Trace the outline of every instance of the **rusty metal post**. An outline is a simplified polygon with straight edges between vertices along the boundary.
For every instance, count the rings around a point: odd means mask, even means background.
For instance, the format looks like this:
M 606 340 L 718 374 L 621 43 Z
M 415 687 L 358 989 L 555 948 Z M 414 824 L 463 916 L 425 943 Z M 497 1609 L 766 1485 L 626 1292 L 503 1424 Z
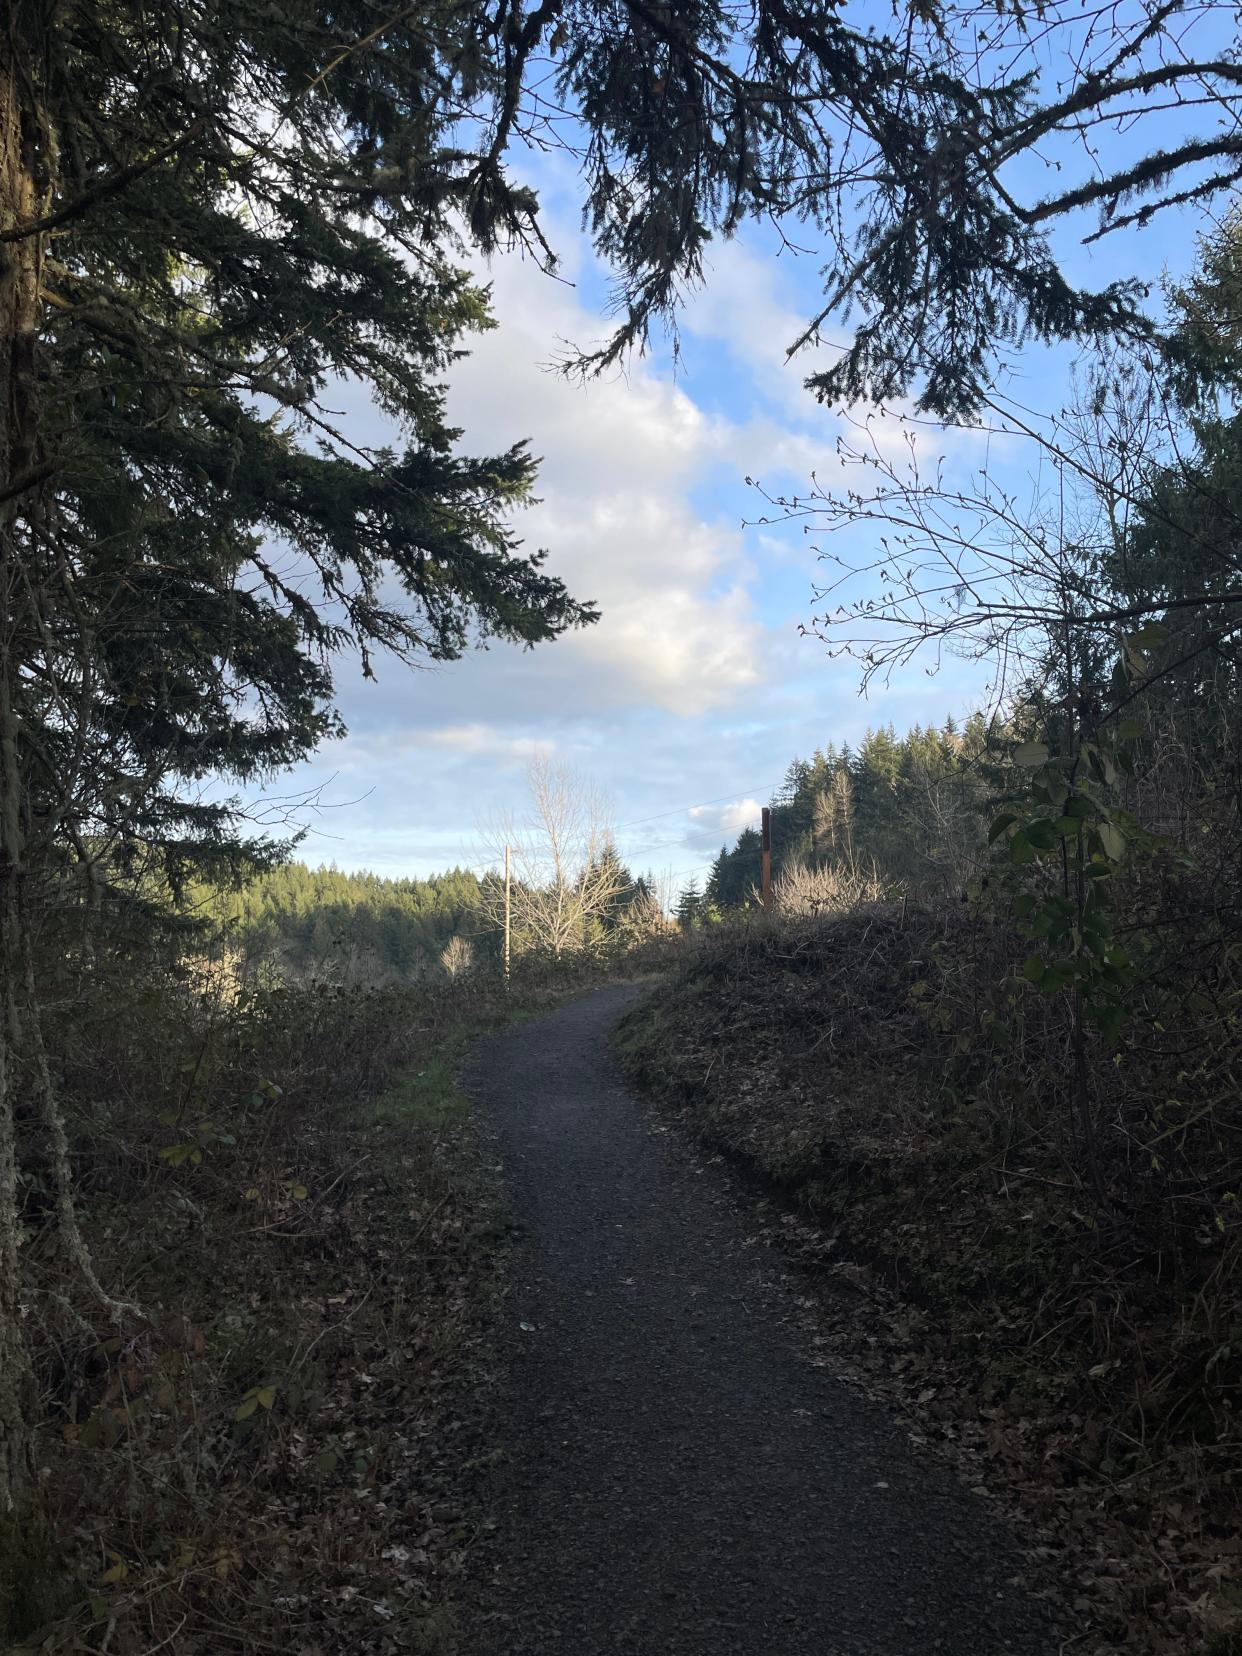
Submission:
M 772 900 L 771 855 L 771 813 L 769 807 L 762 807 L 762 871 L 761 900 L 763 908 L 770 909 Z

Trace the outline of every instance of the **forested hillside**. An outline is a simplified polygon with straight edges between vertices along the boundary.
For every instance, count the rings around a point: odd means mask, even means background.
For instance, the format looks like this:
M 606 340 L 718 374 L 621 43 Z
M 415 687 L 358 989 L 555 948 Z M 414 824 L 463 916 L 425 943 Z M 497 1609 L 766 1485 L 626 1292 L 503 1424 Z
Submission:
M 459 869 L 421 879 L 390 878 L 289 861 L 225 883 L 192 882 L 179 892 L 174 908 L 206 955 L 225 959 L 242 979 L 268 983 L 315 983 L 354 987 L 376 987 L 501 968 L 505 919 L 504 877 Z M 552 875 L 540 867 L 541 844 L 527 844 L 519 875 L 516 852 L 509 899 L 511 956 L 530 965 L 551 959 L 599 963 L 661 934 L 665 927 L 648 876 L 634 876 L 605 837 L 597 854 L 562 837 L 560 870 Z
M 891 727 L 867 732 L 856 750 L 830 745 L 807 760 L 794 760 L 771 806 L 773 879 L 784 882 L 789 902 L 795 885 L 804 886 L 812 902 L 816 881 L 803 878 L 827 869 L 872 882 L 887 893 L 962 894 L 967 881 L 978 872 L 987 835 L 982 810 L 991 791 L 999 786 L 1006 747 L 1004 728 L 975 714 L 959 725 L 951 719 L 941 729 L 917 727 L 900 738 Z M 708 877 L 704 898 L 707 911 L 726 912 L 756 901 L 761 842 L 756 829 L 746 829 L 732 848 L 723 848 Z M 830 902 L 826 887 L 818 900 Z
M 209 923 L 212 937 L 235 949 L 246 970 L 268 970 L 278 977 L 359 984 L 409 981 L 441 969 L 441 956 L 453 938 L 462 938 L 473 948 L 494 946 L 496 933 L 483 920 L 480 881 L 471 871 L 458 869 L 426 879 L 395 879 L 288 861 L 240 885 L 190 887 L 184 900 L 188 914 Z

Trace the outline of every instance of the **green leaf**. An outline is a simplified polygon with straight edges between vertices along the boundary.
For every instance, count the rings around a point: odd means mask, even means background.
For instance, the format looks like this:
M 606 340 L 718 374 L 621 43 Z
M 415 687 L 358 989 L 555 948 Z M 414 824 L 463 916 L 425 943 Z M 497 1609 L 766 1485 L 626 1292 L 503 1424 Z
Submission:
M 1120 829 L 1113 823 L 1103 822 L 1097 825 L 1096 831 L 1104 854 L 1114 862 L 1120 862 L 1124 856 L 1126 845 L 1125 838 Z
M 1045 742 L 1031 741 L 1020 744 L 1013 756 L 1016 764 L 1025 768 L 1037 768 L 1045 763 L 1049 757 L 1049 750 Z
M 1018 832 L 1010 842 L 1010 860 L 1013 865 L 1020 866 L 1034 861 L 1037 855 L 1036 850 L 1023 832 Z
M 1089 1014 L 1107 1044 L 1112 1045 L 1116 1043 L 1125 1025 L 1127 1014 L 1124 1008 L 1116 1005 L 1109 1005 L 1091 1008 Z
M 992 844 L 1012 825 L 1019 821 L 1017 814 L 1011 811 L 1007 811 L 1000 814 L 993 822 L 989 830 L 988 843 Z
M 1042 955 L 1030 955 L 1024 963 L 1023 972 L 1027 980 L 1033 983 L 1041 983 L 1047 972 L 1047 967 Z
M 255 1395 L 257 1402 L 264 1410 L 269 1411 L 273 1408 L 277 1394 L 277 1388 L 273 1383 L 257 1389 Z
M 1139 720 L 1131 718 L 1122 721 L 1118 728 L 1119 740 L 1130 741 L 1141 739 L 1144 734 L 1144 727 Z
M 1085 750 L 1094 774 L 1106 785 L 1112 785 L 1116 779 L 1116 769 L 1109 755 L 1093 747 Z

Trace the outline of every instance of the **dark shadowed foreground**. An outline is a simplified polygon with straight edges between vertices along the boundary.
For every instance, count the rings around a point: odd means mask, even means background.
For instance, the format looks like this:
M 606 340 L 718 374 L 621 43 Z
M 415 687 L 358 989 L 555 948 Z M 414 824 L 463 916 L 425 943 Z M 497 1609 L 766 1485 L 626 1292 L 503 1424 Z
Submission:
M 615 1070 L 606 1035 L 630 992 L 611 988 L 485 1042 L 467 1082 L 498 1134 L 510 1203 L 526 1234 L 516 1253 L 508 1326 L 513 1360 L 500 1430 L 510 1457 L 499 1477 L 499 1538 L 489 1552 L 466 1648 L 474 1655 L 600 1656 L 620 1651 L 673 1656 L 952 1656 L 1051 1656 L 1059 1647 L 1039 1608 L 1010 1583 L 1021 1563 L 1012 1539 L 939 1465 L 919 1458 L 883 1412 L 814 1364 L 801 1348 L 785 1288 L 746 1240 L 719 1169 L 697 1167 L 680 1145 L 649 1128 Z

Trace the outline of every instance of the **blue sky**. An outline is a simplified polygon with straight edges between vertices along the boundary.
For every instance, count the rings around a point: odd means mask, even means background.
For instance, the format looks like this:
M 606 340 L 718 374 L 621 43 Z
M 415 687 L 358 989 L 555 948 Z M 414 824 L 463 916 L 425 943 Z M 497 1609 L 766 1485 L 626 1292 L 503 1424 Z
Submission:
M 560 281 L 513 256 L 489 266 L 497 324 L 453 377 L 449 407 L 469 449 L 485 451 L 527 436 L 543 459 L 538 505 L 520 527 L 577 595 L 596 599 L 604 615 L 599 625 L 529 653 L 497 646 L 439 670 L 411 672 L 389 662 L 373 684 L 342 662 L 337 683 L 349 732 L 273 791 L 321 790 L 301 856 L 396 876 L 487 863 L 486 819 L 522 810 L 525 765 L 544 753 L 586 773 L 614 802 L 620 850 L 635 868 L 700 879 L 720 845 L 753 819 L 792 759 L 830 742 L 856 741 L 870 724 L 939 721 L 982 704 L 987 677 L 978 666 L 950 661 L 931 677 L 917 664 L 860 700 L 858 670 L 798 632 L 814 613 L 815 547 L 799 527 L 742 527 L 764 509 L 744 480 L 749 473 L 774 490 L 805 489 L 811 471 L 832 461 L 840 422 L 801 388 L 817 361 L 813 352 L 786 366 L 783 353 L 821 298 L 820 257 L 777 256 L 771 237 L 750 231 L 715 249 L 709 281 L 684 312 L 680 363 L 664 345 L 605 380 L 582 387 L 546 369 L 568 340 L 581 345 L 606 333 L 607 279 L 577 227 L 574 181 L 560 162 L 532 162 L 550 239 L 563 260 Z M 1183 274 L 1192 263 L 1198 218 L 1167 216 L 1154 231 L 1078 248 L 1087 220 L 1059 232 L 1074 273 L 1099 284 L 1113 274 Z M 1068 354 L 1031 351 L 1011 366 L 1025 401 L 1051 409 L 1065 396 Z M 360 444 L 383 440 L 384 422 L 358 394 L 344 395 L 347 431 Z M 1009 481 L 1020 481 L 1026 458 L 1014 451 Z M 978 463 L 960 436 L 956 464 Z M 936 434 L 922 434 L 923 453 L 937 452 Z M 901 438 L 891 421 L 881 440 Z

